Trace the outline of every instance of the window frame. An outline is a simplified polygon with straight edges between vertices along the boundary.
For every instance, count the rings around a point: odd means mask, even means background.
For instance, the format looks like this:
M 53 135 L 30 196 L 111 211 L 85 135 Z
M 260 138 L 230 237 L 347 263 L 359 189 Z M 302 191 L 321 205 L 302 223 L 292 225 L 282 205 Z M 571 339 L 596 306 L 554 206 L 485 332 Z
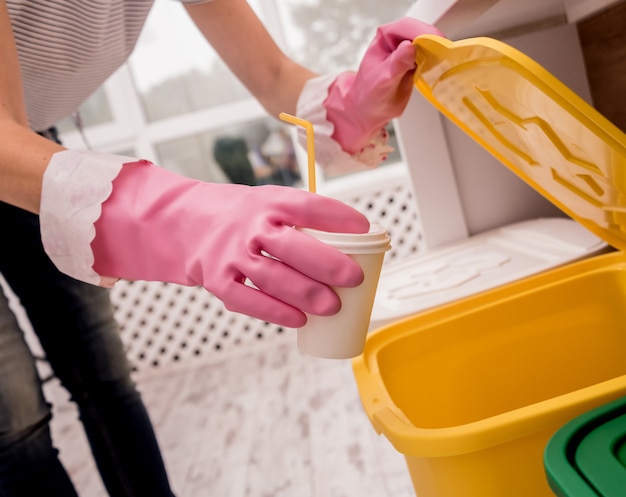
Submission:
M 129 154 L 158 163 L 157 144 L 171 140 L 235 125 L 243 125 L 247 122 L 268 117 L 267 113 L 253 97 L 245 98 L 234 102 L 171 117 L 160 119 L 152 122 L 147 119 L 142 106 L 141 97 L 135 87 L 130 66 L 127 62 L 106 80 L 102 87 L 109 105 L 112 119 L 108 122 L 61 133 L 61 140 L 66 147 L 76 149 L 90 149 L 116 154 Z M 284 33 L 276 0 L 265 0 L 258 3 L 255 8 L 278 45 L 287 52 Z M 298 144 L 294 127 L 291 134 L 301 175 L 305 180 L 308 174 L 306 154 Z M 316 181 L 319 189 L 327 182 L 331 183 L 339 178 L 325 178 L 322 170 L 317 166 Z M 367 183 L 368 171 L 350 174 L 350 182 Z

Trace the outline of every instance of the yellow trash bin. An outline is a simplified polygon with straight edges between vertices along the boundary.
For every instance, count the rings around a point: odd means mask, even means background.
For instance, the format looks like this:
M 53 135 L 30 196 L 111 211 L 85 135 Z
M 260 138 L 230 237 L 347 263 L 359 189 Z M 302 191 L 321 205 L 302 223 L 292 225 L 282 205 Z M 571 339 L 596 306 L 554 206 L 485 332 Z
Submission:
M 428 35 L 416 39 L 418 69 L 414 86 L 440 110 L 502 162 L 585 227 L 619 250 L 586 259 L 408 317 L 373 331 L 367 339 L 364 354 L 352 362 L 363 406 L 376 431 L 385 435 L 406 458 L 417 497 L 553 497 L 543 467 L 543 449 L 555 431 L 574 417 L 626 394 L 626 253 L 626 137 L 622 132 L 532 60 L 507 45 L 485 37 L 454 42 Z

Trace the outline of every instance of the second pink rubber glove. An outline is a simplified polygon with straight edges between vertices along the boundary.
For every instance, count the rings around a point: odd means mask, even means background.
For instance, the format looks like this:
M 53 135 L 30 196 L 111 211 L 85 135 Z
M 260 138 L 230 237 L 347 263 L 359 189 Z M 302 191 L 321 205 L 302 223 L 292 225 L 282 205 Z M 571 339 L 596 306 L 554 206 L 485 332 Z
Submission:
M 388 121 L 402 114 L 407 104 L 413 89 L 413 74 L 416 67 L 415 56 L 417 51 L 411 42 L 420 34 L 441 34 L 436 28 L 411 18 L 405 18 L 379 27 L 375 37 L 369 46 L 356 73 L 348 72 L 339 75 L 330 87 L 328 95 L 324 103 L 328 118 L 336 126 L 332 137 L 337 140 L 345 151 L 351 154 L 361 151 Z
M 325 133 L 340 146 L 341 150 L 367 166 L 374 167 L 384 160 L 389 150 L 384 128 L 390 120 L 402 114 L 413 90 L 413 76 L 416 65 L 415 59 L 416 51 L 412 41 L 420 35 L 427 34 L 444 35 L 434 27 L 412 18 L 407 17 L 379 27 L 356 72 L 346 72 L 334 77 L 321 76 L 308 82 L 301 95 L 298 106 L 298 116 L 314 123 L 320 139 L 316 141 L 317 151 L 322 167 L 335 160 L 339 153 L 326 150 L 328 143 L 323 141 Z M 325 114 L 320 116 L 318 110 L 322 106 Z M 331 123 L 329 129 L 322 120 Z
M 341 308 L 341 301 L 332 288 L 358 286 L 363 280 L 362 269 L 350 257 L 293 227 L 307 227 L 326 231 L 367 232 L 370 224 L 362 214 L 339 201 L 294 188 L 275 186 L 252 187 L 240 185 L 208 183 L 187 178 L 156 166 L 146 160 L 121 164 L 124 158 L 103 154 L 66 151 L 54 155 L 44 181 L 43 239 L 48 253 L 54 261 L 56 254 L 70 253 L 66 264 L 71 267 L 83 249 L 65 234 L 91 222 L 82 215 L 93 202 L 87 197 L 102 198 L 101 213 L 91 229 L 95 228 L 95 237 L 82 238 L 91 242 L 94 275 L 104 285 L 108 278 L 159 281 L 206 288 L 223 302 L 228 309 L 288 327 L 301 327 L 306 321 L 305 313 L 331 316 Z M 102 183 L 91 179 L 98 170 L 107 171 L 112 189 L 106 197 L 97 191 Z M 87 272 L 79 267 L 66 273 L 79 279 Z M 55 197 L 73 204 L 68 208 L 59 210 Z M 74 181 L 83 171 L 91 176 Z

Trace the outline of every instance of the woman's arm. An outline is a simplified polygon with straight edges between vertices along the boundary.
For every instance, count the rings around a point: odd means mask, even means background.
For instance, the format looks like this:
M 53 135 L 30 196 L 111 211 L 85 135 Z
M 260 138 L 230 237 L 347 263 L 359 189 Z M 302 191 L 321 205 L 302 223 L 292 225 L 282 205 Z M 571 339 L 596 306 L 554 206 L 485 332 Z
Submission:
M 0 200 L 35 213 L 39 212 L 43 173 L 52 155 L 63 148 L 29 130 L 24 101 L 18 56 L 5 0 L 0 0 Z
M 306 81 L 315 76 L 315 74 L 291 60 L 281 51 L 256 15 L 245 0 L 215 0 L 211 2 L 185 5 L 188 13 L 204 36 L 234 73 L 271 115 L 276 116 L 281 112 L 295 113 L 297 100 Z

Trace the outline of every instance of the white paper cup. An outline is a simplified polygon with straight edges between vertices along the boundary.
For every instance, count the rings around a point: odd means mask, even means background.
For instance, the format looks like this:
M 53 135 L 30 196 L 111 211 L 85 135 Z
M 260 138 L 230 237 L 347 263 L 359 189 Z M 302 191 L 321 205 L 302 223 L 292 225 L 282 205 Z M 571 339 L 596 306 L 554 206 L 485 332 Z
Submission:
M 299 349 L 305 354 L 322 358 L 347 359 L 360 355 L 363 351 L 368 330 L 377 287 L 385 252 L 390 249 L 390 238 L 386 230 L 378 224 L 371 224 L 369 232 L 364 234 L 334 233 L 302 228 L 302 231 L 338 249 L 352 258 L 360 265 L 364 273 L 364 281 L 356 288 L 333 288 L 340 298 L 342 303 L 341 311 L 332 316 L 320 316 L 307 314 L 307 323 L 297 330 L 297 341 Z

